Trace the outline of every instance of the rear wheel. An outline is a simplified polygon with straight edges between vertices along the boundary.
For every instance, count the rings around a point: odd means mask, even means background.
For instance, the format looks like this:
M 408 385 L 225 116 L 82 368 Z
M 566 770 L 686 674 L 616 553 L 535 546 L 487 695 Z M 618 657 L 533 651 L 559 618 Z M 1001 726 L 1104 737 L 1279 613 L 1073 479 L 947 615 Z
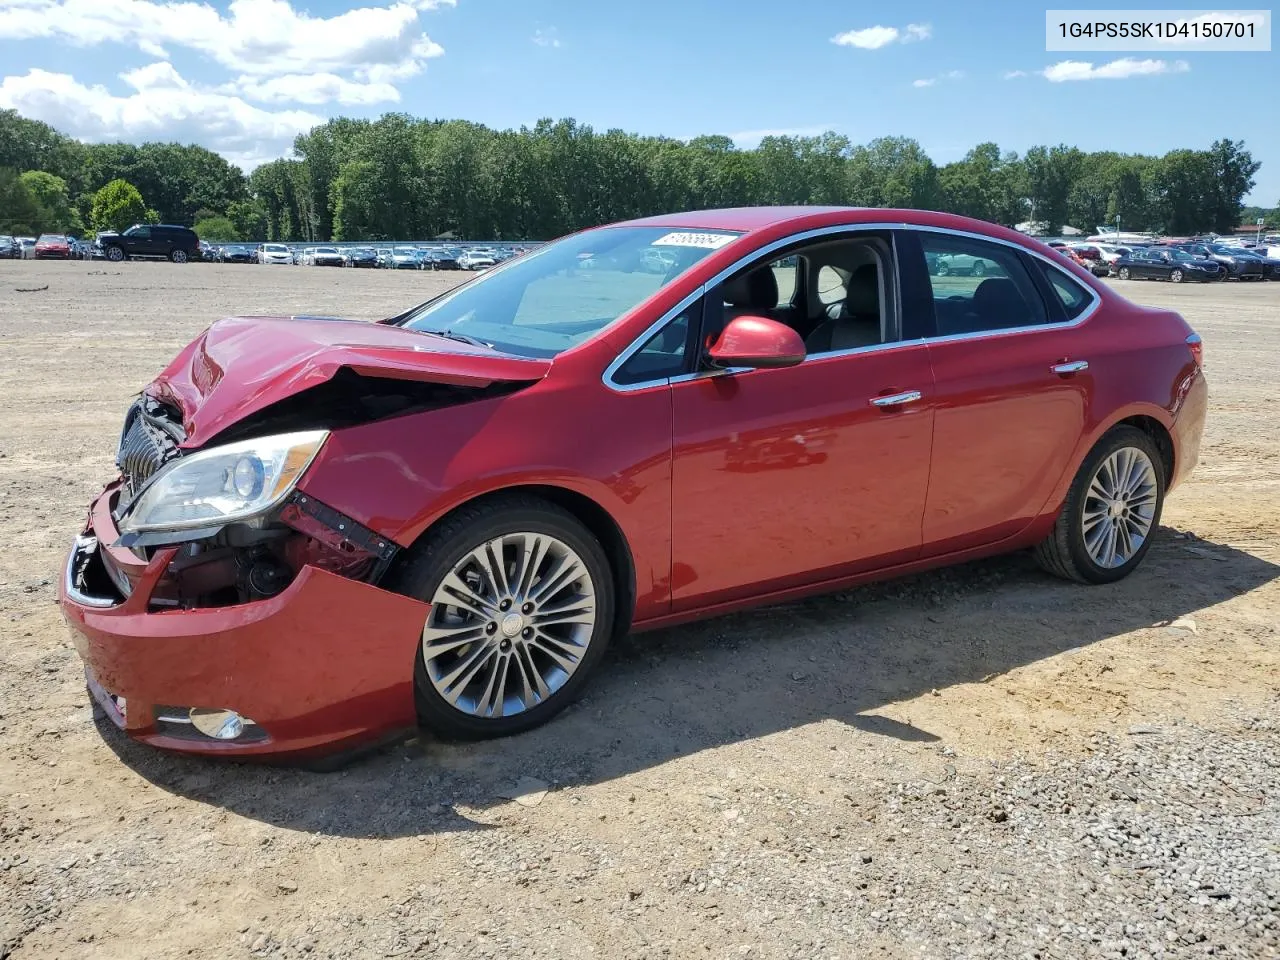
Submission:
M 186 251 L 181 249 L 174 249 L 170 254 L 171 261 L 176 264 L 184 264 L 188 262 L 188 255 Z
M 972 275 L 976 277 L 981 277 L 985 275 L 985 265 L 984 261 L 978 260 L 974 262 L 972 269 Z
M 1099 584 L 1117 581 L 1132 572 L 1145 556 L 1162 511 L 1166 482 L 1162 457 L 1150 435 L 1127 424 L 1111 431 L 1096 445 L 1082 465 L 1072 485 L 1052 533 L 1036 547 L 1036 558 L 1042 567 L 1057 576 L 1085 583 Z
M 430 533 L 395 582 L 396 590 L 431 603 L 415 664 L 415 693 L 422 726 L 443 737 L 472 739 L 511 735 L 543 724 L 574 700 L 603 655 L 613 626 L 614 590 L 608 560 L 599 542 L 570 512 L 535 497 L 515 495 L 463 508 Z

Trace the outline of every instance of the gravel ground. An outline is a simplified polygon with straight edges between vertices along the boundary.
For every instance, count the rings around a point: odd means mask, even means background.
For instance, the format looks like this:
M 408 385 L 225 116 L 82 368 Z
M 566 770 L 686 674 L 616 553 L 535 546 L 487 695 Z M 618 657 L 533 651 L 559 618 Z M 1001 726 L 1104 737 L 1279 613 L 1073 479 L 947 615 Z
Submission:
M 228 312 L 391 314 L 452 280 L 448 275 L 223 266 L 6 262 L 0 265 L 0 505 L 6 543 L 0 569 L 0 958 L 127 957 L 1029 957 L 1280 957 L 1280 739 L 1276 719 L 1280 696 L 1280 328 L 1280 285 L 1121 284 L 1127 296 L 1180 309 L 1204 335 L 1213 400 L 1202 463 L 1192 481 L 1174 493 L 1147 563 L 1124 583 L 1090 590 L 1049 579 L 1018 555 L 627 639 L 614 648 L 586 697 L 550 726 L 513 740 L 462 746 L 418 740 L 385 750 L 337 774 L 213 763 L 159 754 L 126 741 L 93 715 L 51 591 L 60 559 L 87 502 L 109 475 L 119 423 L 132 394 L 208 321 Z

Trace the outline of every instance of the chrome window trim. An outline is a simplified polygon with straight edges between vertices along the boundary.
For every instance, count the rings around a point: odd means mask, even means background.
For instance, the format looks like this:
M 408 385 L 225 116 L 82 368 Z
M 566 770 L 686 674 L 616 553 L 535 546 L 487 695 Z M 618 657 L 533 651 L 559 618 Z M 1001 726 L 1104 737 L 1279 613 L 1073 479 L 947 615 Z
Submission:
M 806 356 L 804 361 L 852 355 L 917 344 L 945 343 L 991 337 L 1000 337 L 1049 330 L 1061 330 L 1080 326 L 1093 316 L 1102 304 L 1102 297 L 1091 284 L 1084 284 L 1047 255 L 1010 240 L 967 230 L 901 222 L 863 222 L 822 227 L 781 238 L 740 257 L 729 266 L 723 269 L 664 314 L 626 347 L 605 370 L 601 379 L 605 386 L 617 392 L 626 392 L 751 370 L 746 368 L 705 371 L 660 378 L 635 384 L 615 384 L 611 375 L 667 323 L 673 320 L 695 300 L 749 263 L 787 246 L 832 235 L 866 231 L 905 230 L 944 234 L 1001 245 L 1036 258 L 1085 288 L 1093 301 L 1075 318 L 1067 321 L 1004 329 L 987 330 L 915 339 L 828 352 Z

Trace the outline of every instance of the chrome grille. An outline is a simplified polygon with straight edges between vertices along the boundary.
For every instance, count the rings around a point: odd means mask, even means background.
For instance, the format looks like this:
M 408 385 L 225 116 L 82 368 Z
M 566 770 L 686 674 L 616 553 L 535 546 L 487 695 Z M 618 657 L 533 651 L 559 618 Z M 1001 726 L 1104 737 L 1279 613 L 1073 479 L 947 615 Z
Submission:
M 124 480 L 123 503 L 131 500 L 164 464 L 181 454 L 178 445 L 185 437 L 182 428 L 168 408 L 153 399 L 143 396 L 132 405 L 126 417 L 115 461 Z

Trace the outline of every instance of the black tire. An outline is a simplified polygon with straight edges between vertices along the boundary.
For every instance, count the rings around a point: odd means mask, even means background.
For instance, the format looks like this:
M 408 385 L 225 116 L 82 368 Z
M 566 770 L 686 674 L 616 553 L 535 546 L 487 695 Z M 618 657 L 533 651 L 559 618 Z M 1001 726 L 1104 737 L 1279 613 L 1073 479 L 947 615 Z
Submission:
M 1171 271 L 1169 279 L 1175 283 L 1180 283 L 1184 281 L 1185 276 L 1182 270 L 1176 268 Z
M 1118 278 L 1126 281 L 1130 279 L 1130 271 L 1128 267 L 1120 267 L 1117 272 Z
M 984 261 L 980 260 L 976 260 L 973 265 L 971 271 L 971 275 L 975 277 L 984 277 L 986 270 Z
M 1108 432 L 1096 445 L 1083 462 L 1072 484 L 1051 534 L 1034 549 L 1036 560 L 1044 570 L 1061 578 L 1088 584 L 1102 584 L 1118 581 L 1132 572 L 1146 555 L 1160 521 L 1167 482 L 1163 458 L 1156 444 L 1148 434 L 1133 426 L 1121 425 Z M 1084 544 L 1082 511 L 1085 494 L 1100 464 L 1108 457 L 1124 447 L 1134 447 L 1145 453 L 1155 468 L 1156 482 L 1156 499 L 1151 527 L 1145 540 L 1131 558 L 1121 566 L 1110 568 L 1100 566 L 1090 556 Z
M 551 535 L 571 548 L 586 565 L 596 597 L 596 619 L 587 648 L 577 668 L 560 687 L 542 703 L 507 718 L 480 718 L 454 707 L 435 689 L 427 673 L 420 642 L 413 667 L 417 712 L 422 726 L 441 738 L 466 740 L 483 739 L 517 734 L 544 724 L 575 700 L 604 654 L 614 628 L 614 583 L 607 555 L 596 537 L 568 511 L 540 498 L 514 493 L 461 508 L 431 531 L 415 546 L 407 562 L 393 575 L 389 588 L 430 603 L 441 582 L 473 548 L 505 534 L 525 532 Z
M 105 251 L 105 256 L 108 261 L 117 263 L 122 262 L 127 259 L 123 249 L 117 246 L 108 246 Z
M 189 257 L 186 251 L 179 248 L 171 251 L 169 258 L 174 264 L 184 264 L 189 262 Z
M 936 269 L 935 275 L 941 277 L 946 277 L 950 275 L 950 269 L 948 265 L 939 262 Z

